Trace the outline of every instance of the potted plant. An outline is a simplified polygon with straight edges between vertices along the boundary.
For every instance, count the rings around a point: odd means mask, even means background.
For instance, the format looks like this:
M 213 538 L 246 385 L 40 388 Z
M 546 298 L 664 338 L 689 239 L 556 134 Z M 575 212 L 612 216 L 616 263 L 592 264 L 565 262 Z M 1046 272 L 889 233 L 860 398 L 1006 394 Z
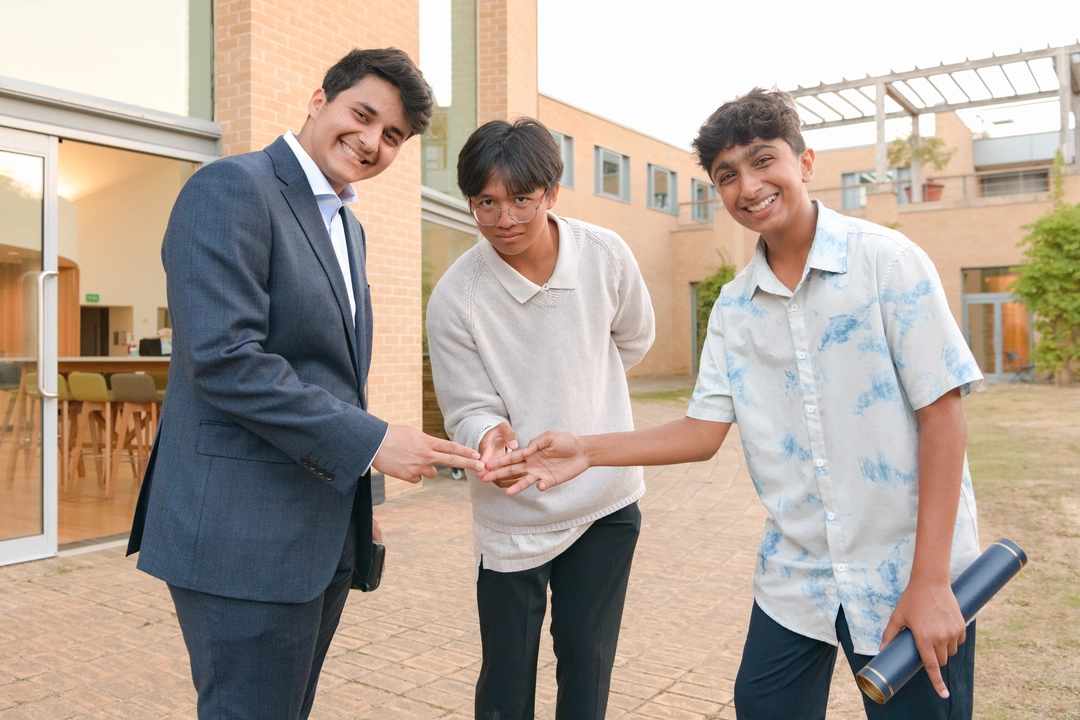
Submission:
M 946 146 L 942 138 L 932 137 L 919 138 L 918 146 L 914 151 L 914 155 L 920 159 L 924 166 L 932 166 L 935 171 L 941 171 L 948 163 L 953 155 L 954 151 Z M 910 168 L 913 154 L 912 143 L 912 136 L 897 137 L 888 147 L 887 155 L 890 166 L 897 167 Z M 923 201 L 939 201 L 944 186 L 931 178 L 923 184 Z M 904 189 L 910 203 L 911 197 L 911 188 L 910 185 Z

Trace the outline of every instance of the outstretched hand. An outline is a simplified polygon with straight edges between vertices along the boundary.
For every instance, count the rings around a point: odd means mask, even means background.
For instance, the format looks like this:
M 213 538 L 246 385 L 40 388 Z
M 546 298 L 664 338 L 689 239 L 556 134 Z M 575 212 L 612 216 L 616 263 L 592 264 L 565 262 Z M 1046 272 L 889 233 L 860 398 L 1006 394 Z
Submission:
M 487 469 L 478 473 L 481 479 L 506 489 L 507 495 L 512 496 L 535 484 L 542 491 L 575 478 L 590 467 L 586 447 L 579 437 L 569 433 L 549 431 L 537 437 L 525 448 L 492 457 L 490 463 L 485 463 Z
M 480 473 L 485 469 L 478 452 L 463 445 L 427 435 L 420 431 L 406 425 L 390 425 L 382 445 L 371 464 L 374 469 L 387 475 L 415 483 L 419 482 L 424 478 L 434 478 L 437 472 L 436 465 L 475 470 Z

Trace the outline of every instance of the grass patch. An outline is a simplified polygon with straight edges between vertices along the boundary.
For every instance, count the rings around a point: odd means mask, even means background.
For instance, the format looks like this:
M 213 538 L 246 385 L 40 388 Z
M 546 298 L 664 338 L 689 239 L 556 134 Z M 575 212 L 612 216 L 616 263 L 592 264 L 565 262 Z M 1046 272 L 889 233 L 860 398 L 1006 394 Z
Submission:
M 1080 718 L 1080 458 L 1075 440 L 1080 436 L 1080 390 L 1027 385 L 994 386 L 965 400 L 969 429 L 968 455 L 978 507 L 981 542 L 984 547 L 998 537 L 1009 537 L 1028 553 L 1029 565 L 987 606 L 979 621 L 976 673 L 975 717 L 990 719 Z
M 674 390 L 648 392 L 632 394 L 631 397 L 634 400 L 656 400 L 661 401 L 680 400 L 684 400 L 688 401 L 691 397 L 694 389 L 693 387 L 688 387 Z

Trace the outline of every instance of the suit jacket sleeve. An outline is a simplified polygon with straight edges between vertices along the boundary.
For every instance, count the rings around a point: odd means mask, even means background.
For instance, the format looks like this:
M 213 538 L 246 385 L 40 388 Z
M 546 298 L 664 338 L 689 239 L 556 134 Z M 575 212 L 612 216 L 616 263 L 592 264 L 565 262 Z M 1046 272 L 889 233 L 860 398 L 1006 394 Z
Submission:
M 326 282 L 325 275 L 302 278 L 271 276 L 271 256 L 279 217 L 270 213 L 267 192 L 243 164 L 219 161 L 200 170 L 185 186 L 171 216 L 162 251 L 168 279 L 168 298 L 177 340 L 173 349 L 199 398 L 320 475 L 340 491 L 347 493 L 370 465 L 387 430 L 387 424 L 358 407 L 359 383 L 355 402 L 333 395 L 318 383 L 301 381 L 288 357 L 266 350 L 272 313 L 305 313 L 305 308 L 273 306 L 273 284 L 283 282 Z M 311 318 L 312 332 L 340 331 L 340 318 Z M 300 352 L 312 345 L 297 337 L 294 347 Z

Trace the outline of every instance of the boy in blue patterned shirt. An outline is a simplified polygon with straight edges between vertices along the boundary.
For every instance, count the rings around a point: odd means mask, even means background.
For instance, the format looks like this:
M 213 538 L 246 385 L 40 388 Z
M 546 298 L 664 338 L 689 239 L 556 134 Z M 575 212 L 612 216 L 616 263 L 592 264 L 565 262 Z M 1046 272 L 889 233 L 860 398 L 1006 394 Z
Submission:
M 949 583 L 979 555 L 976 512 L 966 458 L 966 426 L 960 399 L 983 379 L 948 307 L 936 270 L 924 252 L 896 231 L 835 213 L 809 198 L 806 188 L 814 173 L 814 151 L 805 146 L 793 100 L 786 93 L 757 90 L 722 106 L 705 122 L 693 144 L 728 213 L 760 236 L 754 259 L 723 291 L 711 314 L 697 385 L 685 418 L 650 430 L 590 436 L 548 433 L 494 463 L 484 478 L 516 493 L 535 482 L 542 491 L 600 465 L 657 465 L 705 460 L 715 455 L 733 422 L 738 422 L 750 476 L 768 513 L 755 570 L 755 601 L 735 691 L 738 718 L 824 718 L 838 643 L 855 673 L 905 626 L 911 629 L 926 667 L 884 707 L 863 699 L 868 718 L 970 718 L 976 625 L 966 627 Z

